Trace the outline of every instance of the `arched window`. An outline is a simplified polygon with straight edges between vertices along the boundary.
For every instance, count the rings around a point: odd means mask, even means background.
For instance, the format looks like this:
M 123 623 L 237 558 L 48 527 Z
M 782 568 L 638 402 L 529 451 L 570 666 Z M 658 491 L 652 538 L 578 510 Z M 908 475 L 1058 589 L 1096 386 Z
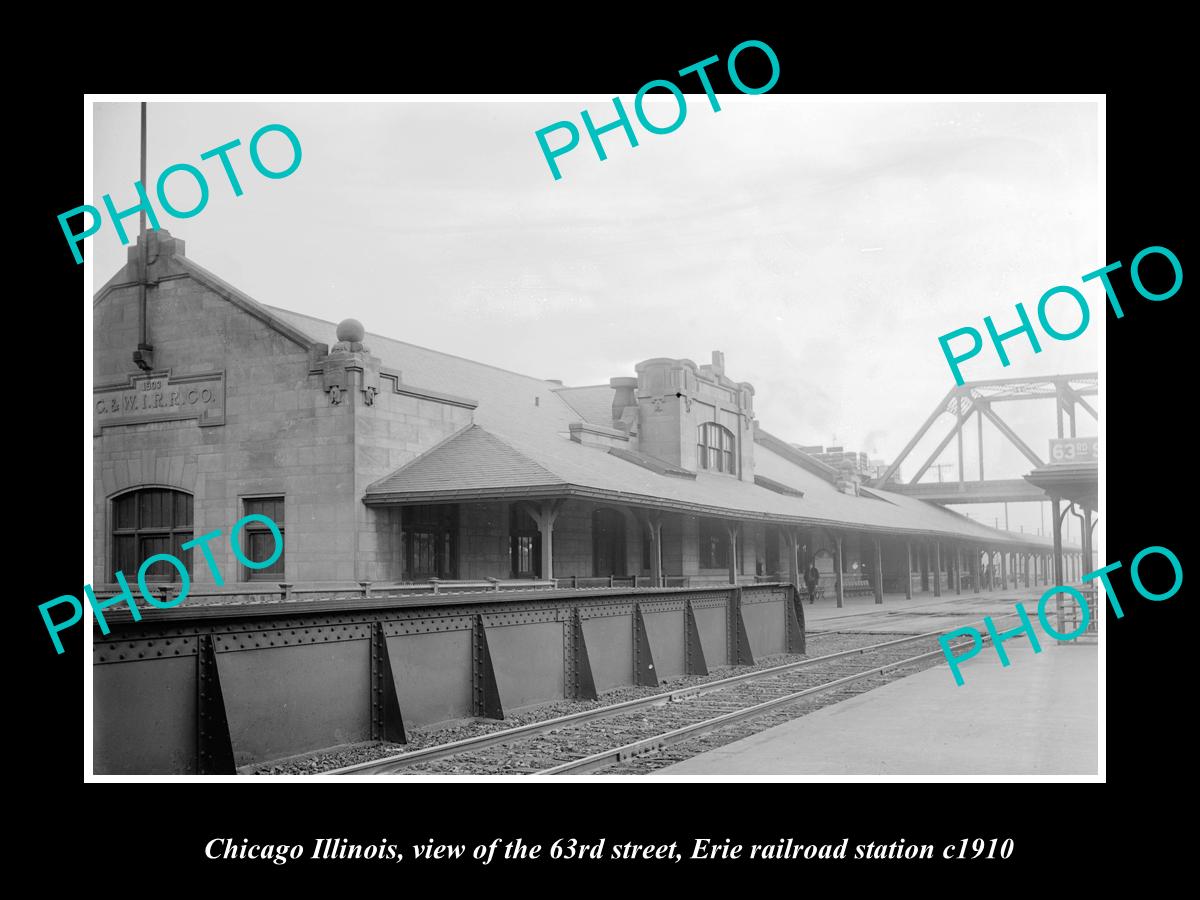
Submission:
M 709 422 L 698 426 L 698 464 L 700 468 L 724 473 L 737 474 L 734 434 L 719 424 Z
M 618 575 L 625 575 L 625 524 L 621 513 L 611 509 L 598 509 L 593 513 L 592 520 L 593 552 L 593 574 L 597 576 Z
M 115 572 L 122 571 L 129 582 L 133 582 L 143 561 L 157 554 L 168 554 L 180 559 L 191 573 L 191 550 L 183 550 L 181 545 L 193 539 L 193 498 L 190 494 L 170 489 L 150 488 L 125 493 L 112 500 L 112 577 L 115 582 Z M 146 581 L 171 582 L 180 581 L 180 574 L 173 564 L 159 561 L 147 570 Z

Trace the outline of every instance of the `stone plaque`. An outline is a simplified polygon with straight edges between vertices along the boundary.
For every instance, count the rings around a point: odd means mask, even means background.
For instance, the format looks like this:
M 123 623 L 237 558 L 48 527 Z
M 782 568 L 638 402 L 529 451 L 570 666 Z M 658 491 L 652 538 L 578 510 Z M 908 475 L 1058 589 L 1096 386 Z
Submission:
M 94 387 L 93 405 L 93 434 L 99 434 L 104 427 L 197 418 L 199 426 L 222 425 L 225 419 L 225 372 L 175 377 L 165 373 L 131 375 L 127 383 Z

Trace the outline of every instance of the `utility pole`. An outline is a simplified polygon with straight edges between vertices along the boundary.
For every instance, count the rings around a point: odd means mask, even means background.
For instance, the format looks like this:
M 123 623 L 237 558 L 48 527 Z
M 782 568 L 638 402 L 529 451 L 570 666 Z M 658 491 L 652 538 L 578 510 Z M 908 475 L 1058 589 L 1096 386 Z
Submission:
M 936 468 L 938 472 L 938 482 L 943 484 L 943 479 L 942 472 L 943 468 L 953 468 L 954 464 L 950 463 L 944 464 L 936 464 L 931 468 Z

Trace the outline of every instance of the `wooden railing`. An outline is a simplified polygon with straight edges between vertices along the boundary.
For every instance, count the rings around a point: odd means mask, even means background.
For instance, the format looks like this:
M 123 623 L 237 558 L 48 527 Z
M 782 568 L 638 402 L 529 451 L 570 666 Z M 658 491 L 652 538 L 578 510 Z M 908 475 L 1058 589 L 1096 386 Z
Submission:
M 267 603 L 290 600 L 319 599 L 326 600 L 418 596 L 431 594 L 550 590 L 560 586 L 553 580 L 488 578 L 473 580 L 432 579 L 416 582 L 312 582 L 302 583 L 244 582 L 227 586 L 193 585 L 186 598 L 185 603 Z M 147 589 L 157 600 L 168 601 L 178 596 L 180 584 L 148 584 Z M 120 592 L 119 585 L 99 585 L 93 590 L 100 599 L 116 596 Z
M 432 579 L 406 582 L 244 582 L 222 586 L 208 585 L 191 585 L 185 603 L 223 604 L 270 603 L 295 600 L 340 600 L 490 592 L 495 593 L 537 590 L 650 589 L 656 587 L 649 575 L 571 576 L 550 579 L 501 579 L 490 577 L 479 579 Z M 666 575 L 659 588 L 726 587 L 729 582 L 717 576 Z M 178 596 L 180 584 L 154 583 L 146 585 L 150 595 L 166 603 Z M 738 584 L 743 585 L 786 582 L 786 577 L 739 575 Z M 120 592 L 118 584 L 98 585 L 93 591 L 100 600 L 115 596 Z

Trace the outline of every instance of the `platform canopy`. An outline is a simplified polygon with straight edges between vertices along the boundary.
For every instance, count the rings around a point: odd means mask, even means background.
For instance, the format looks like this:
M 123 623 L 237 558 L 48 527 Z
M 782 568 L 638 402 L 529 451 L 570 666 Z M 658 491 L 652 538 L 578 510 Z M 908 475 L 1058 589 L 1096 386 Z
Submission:
M 1038 467 L 1024 477 L 1026 481 L 1044 491 L 1049 497 L 1079 504 L 1084 509 L 1096 511 L 1098 506 L 1098 464 L 1094 461 L 1068 464 L 1052 464 Z
M 837 472 L 785 441 L 770 434 L 754 422 L 738 438 L 753 442 L 753 481 L 688 469 L 625 446 L 627 435 L 613 428 L 614 388 L 610 385 L 568 387 L 368 332 L 364 341 L 385 365 L 417 381 L 477 402 L 472 423 L 367 486 L 361 501 L 375 507 L 473 502 L 582 500 L 707 517 L 964 541 L 987 546 L 1050 550 L 1049 538 L 995 530 L 936 504 L 875 486 L 850 493 L 836 486 Z M 335 324 L 271 306 L 268 312 L 318 341 L 332 341 Z

